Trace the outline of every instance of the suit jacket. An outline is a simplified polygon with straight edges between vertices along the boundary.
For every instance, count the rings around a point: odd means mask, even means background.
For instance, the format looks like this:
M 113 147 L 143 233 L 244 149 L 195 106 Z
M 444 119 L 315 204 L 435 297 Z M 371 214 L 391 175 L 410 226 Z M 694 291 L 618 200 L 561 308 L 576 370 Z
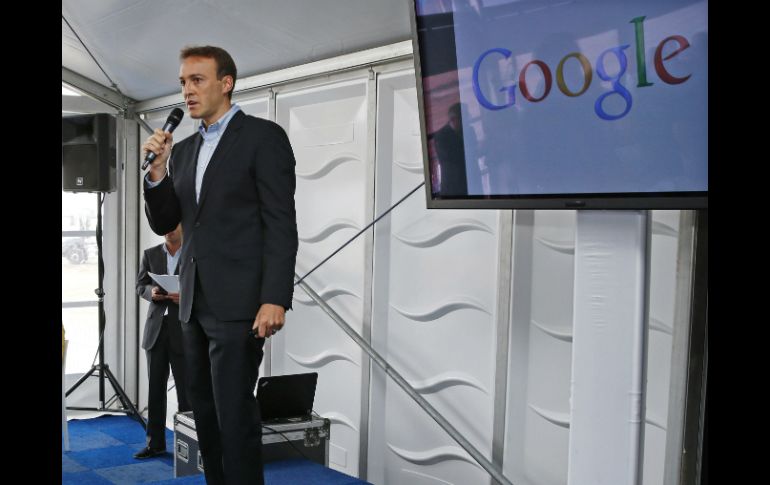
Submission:
M 168 307 L 168 317 L 167 322 L 172 351 L 179 353 L 183 352 L 182 345 L 181 327 L 178 316 L 179 306 L 169 300 L 165 300 L 156 302 L 152 300 L 152 288 L 157 285 L 147 273 L 151 272 L 157 274 L 167 274 L 167 257 L 162 243 L 144 251 L 136 284 L 136 291 L 139 296 L 150 302 L 141 347 L 147 350 L 152 349 L 156 342 L 162 326 L 164 314 Z M 174 274 L 178 274 L 178 268 L 176 268 Z
M 463 137 L 455 131 L 447 124 L 435 133 L 434 137 L 439 163 L 441 169 L 440 196 L 457 195 L 468 195 L 468 178 L 466 172 L 465 150 Z
M 169 233 L 181 220 L 184 236 L 180 266 L 180 320 L 189 321 L 197 278 L 213 313 L 221 321 L 247 320 L 254 319 L 261 303 L 271 303 L 290 308 L 293 294 L 294 271 L 298 242 L 294 197 L 295 187 L 295 160 L 286 132 L 277 123 L 246 115 L 241 110 L 232 117 L 208 165 L 202 183 L 200 198 L 196 203 L 195 180 L 198 152 L 203 138 L 197 132 L 173 146 L 169 166 L 169 173 L 158 186 L 145 190 L 146 211 L 151 228 L 158 234 Z

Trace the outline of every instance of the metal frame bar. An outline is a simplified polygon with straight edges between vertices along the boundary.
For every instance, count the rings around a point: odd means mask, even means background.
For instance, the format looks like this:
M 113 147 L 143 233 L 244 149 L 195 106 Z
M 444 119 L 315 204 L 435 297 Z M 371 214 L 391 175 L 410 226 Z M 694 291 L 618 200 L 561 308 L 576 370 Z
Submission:
M 365 192 L 367 196 L 365 211 L 366 217 L 372 220 L 376 218 L 375 208 L 376 202 L 376 142 L 378 110 L 378 73 L 370 66 L 366 92 L 367 114 L 367 135 L 366 172 L 365 179 L 366 187 Z M 368 356 L 364 354 L 361 360 L 361 387 L 359 453 L 359 476 L 367 476 L 368 470 L 369 426 L 369 416 L 371 392 L 371 365 Z M 362 335 L 364 340 L 371 345 L 372 339 L 373 282 L 374 262 L 374 229 L 366 231 L 364 238 L 364 282 Z
M 508 387 L 508 379 L 509 343 L 511 332 L 511 299 L 513 286 L 514 228 L 515 210 L 502 210 L 499 215 L 498 261 L 497 288 L 496 359 L 494 381 L 495 385 L 494 396 L 492 446 L 492 462 L 502 469 L 504 461 L 506 426 L 506 414 Z
M 93 98 L 94 98 L 121 111 L 125 110 L 129 104 L 136 103 L 133 99 L 120 95 L 112 89 L 89 79 L 62 66 L 62 81 Z

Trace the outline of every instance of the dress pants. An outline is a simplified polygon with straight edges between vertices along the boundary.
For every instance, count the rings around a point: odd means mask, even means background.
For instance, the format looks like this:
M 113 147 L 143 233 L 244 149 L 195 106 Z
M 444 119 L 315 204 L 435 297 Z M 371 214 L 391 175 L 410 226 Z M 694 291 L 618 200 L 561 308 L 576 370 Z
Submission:
M 209 307 L 200 285 L 196 283 L 192 310 L 190 321 L 182 324 L 185 353 L 189 376 L 188 390 L 193 411 L 207 485 L 260 485 L 264 483 L 261 453 L 261 414 L 254 392 L 263 355 L 264 340 L 249 335 L 254 319 L 239 321 L 219 321 Z
M 164 315 L 160 332 L 155 343 L 152 348 L 146 350 L 146 355 L 149 381 L 148 404 L 148 417 L 146 442 L 149 447 L 155 450 L 166 450 L 165 432 L 166 428 L 167 400 L 167 388 L 169 373 L 169 364 L 174 377 L 179 411 L 182 412 L 191 410 L 186 389 L 185 354 L 174 352 L 169 341 L 170 333 L 167 327 L 170 323 Z

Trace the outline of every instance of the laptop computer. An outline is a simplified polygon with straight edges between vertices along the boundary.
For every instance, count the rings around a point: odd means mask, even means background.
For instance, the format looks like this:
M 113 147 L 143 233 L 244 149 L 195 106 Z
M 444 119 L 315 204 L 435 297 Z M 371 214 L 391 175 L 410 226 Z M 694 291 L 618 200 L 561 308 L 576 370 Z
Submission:
M 317 381 L 318 372 L 309 373 L 271 376 L 259 378 L 257 389 L 257 399 L 259 403 L 263 422 L 268 423 L 296 422 L 310 420 L 312 411 Z

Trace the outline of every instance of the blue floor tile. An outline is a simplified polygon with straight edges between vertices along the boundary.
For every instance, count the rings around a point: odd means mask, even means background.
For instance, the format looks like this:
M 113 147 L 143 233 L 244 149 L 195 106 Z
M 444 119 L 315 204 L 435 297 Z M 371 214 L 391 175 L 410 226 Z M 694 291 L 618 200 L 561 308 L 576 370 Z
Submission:
M 62 473 L 62 485 L 112 485 L 114 483 L 102 477 L 91 471 L 84 471 L 86 472 L 72 473 Z
M 70 450 L 73 452 L 115 446 L 125 445 L 123 442 L 95 429 L 85 430 L 81 430 L 70 427 L 69 435 L 70 441 Z
M 143 461 L 135 459 L 132 455 L 143 448 L 125 445 L 121 445 L 69 453 L 70 458 L 89 469 L 95 469 L 142 463 Z M 173 465 L 173 456 L 169 452 L 167 455 L 148 459 L 149 460 L 164 462 L 169 465 Z
M 76 461 L 71 458 L 68 453 L 68 455 L 62 454 L 62 473 L 72 473 L 85 471 L 89 469 L 89 468 L 82 465 Z
M 135 464 L 96 469 L 95 473 L 115 484 L 128 484 L 154 482 L 160 480 L 167 480 L 173 478 L 173 467 L 156 460 L 146 460 Z

